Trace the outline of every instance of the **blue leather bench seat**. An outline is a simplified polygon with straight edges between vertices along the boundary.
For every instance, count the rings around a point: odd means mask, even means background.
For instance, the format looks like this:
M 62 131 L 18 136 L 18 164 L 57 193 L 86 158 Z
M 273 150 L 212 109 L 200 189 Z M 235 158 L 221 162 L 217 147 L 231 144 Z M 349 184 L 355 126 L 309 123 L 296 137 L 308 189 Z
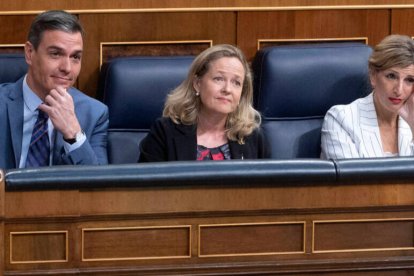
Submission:
M 398 157 L 396 158 L 376 158 L 354 159 L 350 159 L 334 160 L 335 166 L 337 171 L 338 181 L 342 183 L 347 182 L 356 184 L 375 183 L 386 183 L 400 180 L 403 181 L 409 181 L 414 179 L 414 159 L 411 157 Z
M 341 185 L 345 183 L 356 184 L 398 182 L 407 183 L 414 180 L 414 163 L 412 158 L 377 158 L 373 159 L 322 160 L 314 159 L 268 160 L 243 160 L 200 162 L 185 161 L 175 162 L 165 162 L 142 164 L 122 164 L 103 166 L 59 166 L 34 169 L 18 169 L 8 170 L 5 175 L 6 191 L 23 190 L 50 190 L 73 189 L 87 189 L 111 187 L 152 187 L 185 186 L 189 185 L 218 187 L 243 185 L 249 187 L 272 185 L 273 186 L 335 184 Z
M 368 70 L 367 61 L 372 49 L 368 45 L 356 43 L 327 43 L 321 44 L 278 46 L 265 48 L 257 52 L 252 65 L 255 76 L 254 80 L 254 100 L 255 106 L 261 113 L 263 117 L 263 127 L 272 147 L 272 158 L 280 159 L 287 158 L 320 158 L 320 131 L 324 116 L 330 107 L 337 104 L 346 104 L 366 94 L 370 91 L 368 79 Z
M 0 83 L 4 83 L 13 82 L 17 81 L 20 78 L 27 72 L 27 67 L 28 67 L 23 54 L 0 54 Z
M 369 93 L 367 61 L 372 49 L 368 46 L 358 43 L 328 43 L 324 44 L 295 45 L 268 47 L 257 52 L 252 65 L 254 76 L 254 105 L 263 115 L 263 127 L 272 148 L 271 159 L 320 158 L 320 131 L 325 113 L 332 105 L 348 103 Z M 109 106 L 108 156 L 110 164 L 136 163 L 139 156 L 139 143 L 146 134 L 157 117 L 161 116 L 166 95 L 183 81 L 194 58 L 190 56 L 173 56 L 147 57 L 117 57 L 102 66 L 99 83 L 98 98 Z M 23 55 L 13 54 L 2 54 L 0 58 L 0 82 L 15 81 L 26 72 L 27 66 Z
M 164 103 L 167 94 L 184 80 L 188 72 L 189 67 L 194 57 L 190 56 L 164 56 L 160 57 L 128 57 L 112 59 L 102 67 L 100 77 L 98 96 L 109 107 L 108 159 L 111 164 L 130 163 L 136 163 L 139 156 L 139 144 L 142 139 L 146 135 L 155 119 L 161 116 Z
M 204 185 L 218 187 L 229 185 L 246 185 L 250 186 L 265 185 L 281 185 L 294 184 L 331 183 L 335 181 L 336 175 L 334 162 L 325 160 L 254 160 L 250 161 L 244 160 L 194 162 L 190 161 L 168 162 L 141 164 L 122 164 L 103 166 L 64 166 L 46 167 L 35 169 L 16 169 L 7 171 L 5 178 L 7 190 L 36 190 L 87 189 L 111 187 L 115 188 L 126 187 L 166 187 L 171 186 Z

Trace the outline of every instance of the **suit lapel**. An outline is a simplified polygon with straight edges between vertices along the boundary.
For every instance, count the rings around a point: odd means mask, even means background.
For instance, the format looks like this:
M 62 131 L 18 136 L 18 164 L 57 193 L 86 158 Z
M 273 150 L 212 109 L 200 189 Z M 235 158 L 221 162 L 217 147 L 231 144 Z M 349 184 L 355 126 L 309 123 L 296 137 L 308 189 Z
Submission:
M 363 100 L 360 105 L 358 105 L 360 117 L 361 131 L 361 140 L 364 144 L 364 148 L 366 149 L 366 153 L 364 153 L 364 157 L 372 156 L 379 157 L 383 156 L 383 152 L 381 138 L 375 108 L 373 101 L 373 93 Z
M 400 117 L 399 116 L 398 127 L 398 143 L 399 155 L 402 156 L 408 156 L 412 155 L 411 143 L 412 139 L 412 135 L 411 130 L 407 123 Z
M 197 149 L 196 127 L 194 125 L 190 126 L 180 124 L 176 124 L 175 127 L 178 135 L 174 135 L 175 137 L 173 138 L 175 145 L 177 160 L 196 160 L 197 156 L 197 152 L 196 147 Z
M 177 160 L 196 160 L 197 156 L 196 151 L 197 145 L 196 130 L 196 126 L 188 126 L 180 124 L 174 126 L 179 134 L 180 135 L 175 135 L 174 140 L 176 152 Z M 234 141 L 229 141 L 229 147 L 232 159 L 241 159 L 243 155 L 243 146 Z
M 240 159 L 245 158 L 247 157 L 243 156 L 243 145 L 238 144 L 238 142 L 234 141 L 229 141 L 229 147 L 231 155 L 231 159 Z
M 7 106 L 9 123 L 14 155 L 16 164 L 18 168 L 20 161 L 22 147 L 23 125 L 23 107 L 24 103 L 23 98 L 22 83 L 22 79 L 15 84 L 14 89 L 10 89 L 9 100 Z

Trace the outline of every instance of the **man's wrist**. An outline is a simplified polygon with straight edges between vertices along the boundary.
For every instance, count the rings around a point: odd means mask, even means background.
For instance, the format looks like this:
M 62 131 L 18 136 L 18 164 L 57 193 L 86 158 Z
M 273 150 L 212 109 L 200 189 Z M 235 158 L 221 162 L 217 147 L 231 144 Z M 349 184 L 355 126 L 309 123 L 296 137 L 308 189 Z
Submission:
M 77 132 L 73 138 L 63 138 L 64 141 L 72 145 L 73 144 L 82 139 L 83 136 L 85 136 L 84 131 L 82 130 L 78 132 Z

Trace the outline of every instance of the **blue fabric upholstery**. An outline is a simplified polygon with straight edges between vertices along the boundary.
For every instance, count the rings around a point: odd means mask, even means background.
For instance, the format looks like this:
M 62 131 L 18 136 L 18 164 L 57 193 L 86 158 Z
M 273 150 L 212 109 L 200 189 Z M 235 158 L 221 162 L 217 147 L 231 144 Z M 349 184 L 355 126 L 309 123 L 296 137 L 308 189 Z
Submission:
M 26 62 L 23 54 L 0 54 L 0 83 L 14 82 L 16 81 L 26 73 L 27 69 L 27 64 Z
M 162 57 L 126 57 L 113 59 L 102 67 L 99 86 L 98 96 L 109 107 L 108 159 L 111 164 L 133 163 L 137 162 L 139 155 L 139 144 L 141 140 L 147 133 L 155 119 L 161 116 L 166 95 L 183 81 L 187 74 L 194 57 L 188 56 L 166 56 Z
M 367 45 L 355 43 L 330 43 L 328 44 L 318 44 L 268 47 L 261 50 L 255 56 L 252 67 L 255 74 L 254 83 L 254 102 L 255 106 L 263 116 L 263 127 L 272 147 L 272 158 L 276 159 L 287 158 L 320 158 L 320 131 L 324 116 L 330 107 L 337 104 L 346 104 L 370 92 L 367 62 L 372 49 Z

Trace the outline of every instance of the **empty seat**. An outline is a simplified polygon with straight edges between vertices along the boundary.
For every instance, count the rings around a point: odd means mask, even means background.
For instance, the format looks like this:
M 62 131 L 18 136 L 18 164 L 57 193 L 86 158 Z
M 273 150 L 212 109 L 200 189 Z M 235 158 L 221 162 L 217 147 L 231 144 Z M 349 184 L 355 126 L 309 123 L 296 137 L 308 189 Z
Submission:
M 183 81 L 187 75 L 189 68 L 194 57 L 190 56 L 165 56 L 161 57 L 126 57 L 114 59 L 103 65 L 100 76 L 100 80 L 98 96 L 109 108 L 108 158 L 110 164 L 133 163 L 137 162 L 139 155 L 139 144 L 142 139 L 146 135 L 155 119 L 161 116 L 166 95 Z
M 278 46 L 265 48 L 257 52 L 252 65 L 255 76 L 254 81 L 254 106 L 262 114 L 264 131 L 270 142 L 272 149 L 271 157 L 275 159 L 302 158 L 320 158 L 320 131 L 325 114 L 330 107 L 337 104 L 346 104 L 370 92 L 368 73 L 368 59 L 372 49 L 365 44 L 355 43 L 328 43 L 321 44 Z

